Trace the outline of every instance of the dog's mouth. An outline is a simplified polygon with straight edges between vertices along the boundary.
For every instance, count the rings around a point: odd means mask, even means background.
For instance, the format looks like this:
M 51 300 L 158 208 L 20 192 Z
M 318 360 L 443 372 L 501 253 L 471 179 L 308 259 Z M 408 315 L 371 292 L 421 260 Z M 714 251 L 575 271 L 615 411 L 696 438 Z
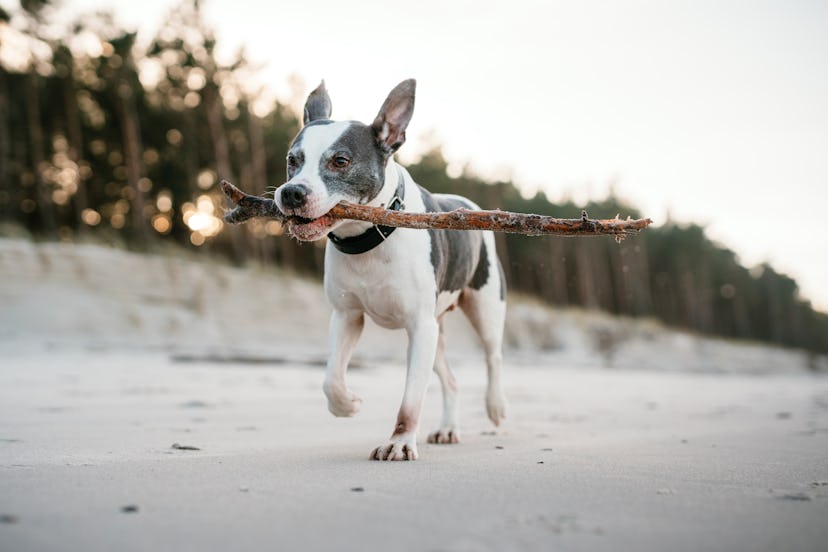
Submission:
M 303 225 L 308 224 L 320 219 L 314 219 L 306 218 L 298 216 L 288 216 L 288 222 L 298 225 Z
M 322 238 L 333 226 L 337 219 L 328 215 L 323 215 L 315 219 L 311 219 L 294 215 L 287 219 L 290 232 L 298 239 L 302 241 L 313 241 Z

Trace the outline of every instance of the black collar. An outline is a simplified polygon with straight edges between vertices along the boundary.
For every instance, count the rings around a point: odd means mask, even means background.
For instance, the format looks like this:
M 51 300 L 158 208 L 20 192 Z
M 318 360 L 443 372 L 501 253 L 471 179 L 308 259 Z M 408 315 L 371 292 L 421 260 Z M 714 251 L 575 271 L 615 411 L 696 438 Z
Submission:
M 341 252 L 347 254 L 359 254 L 364 253 L 373 249 L 383 242 L 397 227 L 378 225 L 374 225 L 361 234 L 354 236 L 341 238 L 332 233 L 328 233 L 328 240 Z M 403 171 L 398 169 L 399 179 L 395 195 L 389 204 L 385 207 L 390 210 L 399 210 L 404 208 L 404 200 L 405 180 L 403 175 Z

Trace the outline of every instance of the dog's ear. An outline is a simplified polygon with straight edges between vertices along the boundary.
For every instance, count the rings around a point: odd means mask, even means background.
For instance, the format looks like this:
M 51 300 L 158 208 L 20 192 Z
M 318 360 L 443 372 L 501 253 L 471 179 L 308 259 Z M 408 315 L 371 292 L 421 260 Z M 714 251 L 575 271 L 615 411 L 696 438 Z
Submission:
M 394 152 L 405 142 L 405 131 L 413 114 L 416 84 L 416 80 L 408 79 L 397 85 L 389 94 L 372 125 L 376 137 L 381 147 L 389 154 Z
M 306 101 L 304 108 L 304 115 L 303 120 L 305 125 L 312 121 L 320 119 L 329 119 L 331 115 L 332 109 L 331 101 L 326 89 L 324 80 L 322 80 L 319 86 L 311 92 Z

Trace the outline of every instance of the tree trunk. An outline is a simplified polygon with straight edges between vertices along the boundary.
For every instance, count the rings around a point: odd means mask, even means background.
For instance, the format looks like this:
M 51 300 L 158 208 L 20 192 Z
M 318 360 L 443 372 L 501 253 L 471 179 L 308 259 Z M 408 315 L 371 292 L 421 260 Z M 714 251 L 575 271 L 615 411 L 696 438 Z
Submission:
M 83 139 L 81 121 L 73 78 L 70 71 L 69 76 L 62 79 L 65 111 L 67 136 L 69 147 L 69 158 L 80 167 L 80 163 L 83 158 Z M 88 205 L 86 182 L 79 174 L 77 181 L 77 189 L 73 199 L 78 228 L 83 230 L 85 226 L 82 219 L 82 212 Z
M 251 177 L 253 189 L 262 194 L 266 191 L 267 185 L 266 154 L 262 123 L 258 116 L 252 113 L 248 113 L 248 130 L 250 138 L 250 144 L 252 171 Z
M 37 200 L 37 207 L 40 215 L 43 233 L 53 239 L 56 234 L 56 223 L 54 207 L 51 197 L 51 190 L 44 177 L 45 165 L 43 135 L 39 99 L 38 74 L 32 69 L 27 76 L 28 98 L 26 102 L 29 140 L 30 157 L 36 180 Z
M 136 236 L 146 247 L 149 236 L 144 211 L 144 195 L 139 186 L 139 181 L 144 173 L 142 155 L 142 148 L 139 122 L 134 97 L 134 92 L 126 80 L 122 79 L 117 88 L 117 97 L 118 113 L 120 117 L 125 160 L 126 160 L 128 184 L 132 192 L 131 196 L 131 206 L 133 226 Z
M 13 197 L 11 191 L 11 171 L 10 164 L 11 158 L 10 137 L 8 111 L 9 96 L 7 74 L 4 69 L 0 68 L 0 194 L 6 194 L 5 199 L 0 198 L 0 219 L 5 220 L 10 220 L 12 210 L 11 205 L 13 201 Z
M 593 265 L 590 253 L 587 248 L 585 243 L 583 247 L 579 247 L 575 248 L 575 254 L 577 269 L 577 280 L 581 306 L 588 308 L 596 308 L 599 304 L 596 294 L 594 272 L 595 268 Z
M 548 239 L 549 247 L 549 281 L 548 285 L 551 286 L 551 294 L 554 304 L 562 306 L 568 306 L 569 300 L 567 287 L 566 258 L 563 240 L 559 239 L 552 238 Z
M 233 180 L 232 167 L 229 154 L 229 145 L 223 127 L 223 118 L 218 91 L 213 83 L 208 83 L 203 90 L 203 93 L 210 132 L 214 147 L 216 166 L 217 171 L 220 179 Z
M 628 284 L 628 289 L 634 289 L 634 301 L 633 305 L 634 313 L 638 316 L 653 315 L 653 302 L 650 279 L 650 270 L 648 260 L 647 245 L 646 247 L 647 240 L 637 240 L 631 249 L 627 256 L 627 261 L 630 268 L 629 272 L 625 274 Z
M 224 129 L 221 101 L 217 87 L 208 78 L 208 83 L 202 91 L 202 97 L 204 101 L 208 124 L 214 148 L 216 167 L 219 179 L 226 179 L 232 181 L 233 177 L 230 157 L 229 146 Z M 231 241 L 235 259 L 239 264 L 246 259 L 243 233 L 247 230 L 240 232 L 231 232 Z

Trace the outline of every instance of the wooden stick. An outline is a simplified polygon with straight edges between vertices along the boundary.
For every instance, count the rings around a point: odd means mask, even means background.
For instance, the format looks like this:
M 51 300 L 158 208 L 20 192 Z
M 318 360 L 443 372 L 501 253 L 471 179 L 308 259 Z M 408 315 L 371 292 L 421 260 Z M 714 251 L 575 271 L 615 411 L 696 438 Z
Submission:
M 563 219 L 533 214 L 526 214 L 495 210 L 481 210 L 457 209 L 446 212 L 417 213 L 387 210 L 381 207 L 373 207 L 341 201 L 326 214 L 335 218 L 365 221 L 380 225 L 420 229 L 475 230 L 487 230 L 530 235 L 546 235 L 550 234 L 567 236 L 612 235 L 620 242 L 627 235 L 638 233 L 652 223 L 652 219 L 623 219 L 618 218 L 601 220 L 589 219 L 584 209 L 579 219 Z M 237 205 L 225 214 L 224 219 L 227 223 L 237 224 L 255 217 L 273 218 L 285 222 L 292 219 L 280 211 L 273 200 L 246 194 L 227 181 L 221 180 L 222 191 Z

